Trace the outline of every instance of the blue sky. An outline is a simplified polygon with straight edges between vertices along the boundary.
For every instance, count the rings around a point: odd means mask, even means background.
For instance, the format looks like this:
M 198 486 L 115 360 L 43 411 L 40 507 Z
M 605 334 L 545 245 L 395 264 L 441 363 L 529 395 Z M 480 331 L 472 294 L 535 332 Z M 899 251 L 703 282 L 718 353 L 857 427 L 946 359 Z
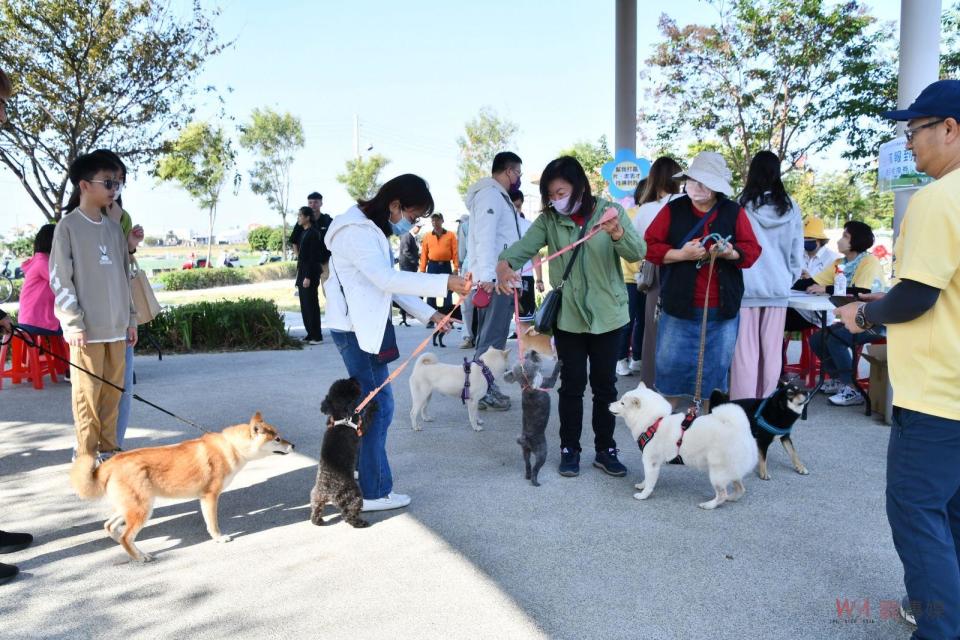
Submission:
M 563 147 L 606 134 L 612 145 L 614 122 L 614 0 L 535 2 L 531 0 L 471 2 L 356 0 L 351 2 L 226 0 L 215 23 L 221 37 L 236 44 L 208 63 L 198 83 L 233 89 L 225 95 L 228 114 L 243 122 L 254 107 L 268 106 L 300 116 L 305 129 L 306 147 L 297 155 L 292 174 L 292 207 L 301 206 L 310 190 L 324 193 L 324 211 L 336 215 L 352 204 L 335 177 L 353 153 L 353 116 L 360 116 L 362 149 L 369 145 L 390 159 L 382 178 L 413 171 L 429 180 L 439 210 L 459 217 L 464 208 L 457 192 L 457 138 L 466 122 L 485 105 L 519 125 L 516 148 L 529 175 L 536 173 Z M 206 228 L 206 214 L 173 185 L 159 185 L 142 170 L 132 175 L 123 198 L 134 219 L 152 233 L 173 228 Z M 699 0 L 639 1 L 638 54 L 641 66 L 658 38 L 657 21 L 664 11 L 682 23 L 706 20 L 712 9 Z M 279 215 L 271 211 L 264 199 L 249 192 L 246 180 L 236 195 L 226 186 L 217 221 L 218 230 L 254 222 L 279 224 Z M 0 169 L 0 234 L 16 224 L 41 222 L 40 214 L 7 171 Z M 879 19 L 896 21 L 900 9 L 898 0 L 875 0 L 871 5 Z M 252 160 L 241 152 L 237 165 L 245 177 Z M 522 188 L 533 197 L 537 187 L 527 181 Z

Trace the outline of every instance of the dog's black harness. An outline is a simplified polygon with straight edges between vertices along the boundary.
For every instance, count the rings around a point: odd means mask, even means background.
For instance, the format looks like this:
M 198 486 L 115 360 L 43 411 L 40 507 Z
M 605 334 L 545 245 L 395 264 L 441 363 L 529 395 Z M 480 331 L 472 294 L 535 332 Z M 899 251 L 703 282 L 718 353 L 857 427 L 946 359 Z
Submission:
M 770 424 L 762 415 L 764 408 L 771 397 L 764 398 L 754 415 L 754 418 L 757 424 L 766 431 L 775 436 L 786 436 L 790 435 L 792 429 L 792 425 L 786 429 L 776 427 Z
M 479 365 L 482 373 L 489 387 L 494 381 L 494 376 L 487 365 L 481 361 L 477 360 L 469 361 L 465 356 L 463 366 L 465 377 L 465 381 L 463 390 L 461 394 L 461 400 L 464 405 L 470 397 L 470 376 L 472 365 L 475 364 Z
M 348 426 L 355 430 L 359 436 L 363 436 L 362 425 L 362 418 L 358 415 L 346 418 L 335 420 L 331 420 L 329 423 L 328 428 L 343 425 Z M 356 421 L 353 420 L 355 416 Z

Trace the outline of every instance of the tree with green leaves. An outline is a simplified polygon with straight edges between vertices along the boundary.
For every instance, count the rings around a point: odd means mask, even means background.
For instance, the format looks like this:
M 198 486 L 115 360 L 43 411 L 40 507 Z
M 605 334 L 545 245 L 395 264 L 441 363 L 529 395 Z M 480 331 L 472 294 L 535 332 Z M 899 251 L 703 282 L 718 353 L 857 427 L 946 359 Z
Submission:
M 941 79 L 956 78 L 960 73 L 960 1 L 942 13 L 941 69 L 940 74 Z
M 169 3 L 149 0 L 0 0 L 0 66 L 10 74 L 16 89 L 9 106 L 10 123 L 0 132 L 0 163 L 9 169 L 48 222 L 58 220 L 67 197 L 67 168 L 77 156 L 98 148 L 110 148 L 132 165 L 157 158 L 171 129 L 180 129 L 193 115 L 194 82 L 205 61 L 222 50 L 210 20 L 217 12 L 205 13 L 197 2 L 184 18 Z
M 365 159 L 361 157 L 347 161 L 345 172 L 336 176 L 336 180 L 343 185 L 353 200 L 368 199 L 374 195 L 381 186 L 379 179 L 380 172 L 390 161 L 385 157 L 379 154 L 374 154 Z
M 605 181 L 601 174 L 602 166 L 606 163 L 612 161 L 613 157 L 609 149 L 606 135 L 602 135 L 595 144 L 588 141 L 579 141 L 569 148 L 561 150 L 557 155 L 562 156 L 572 156 L 579 161 L 588 177 L 594 196 L 603 194 L 607 186 Z
M 262 109 L 254 109 L 249 122 L 241 127 L 240 146 L 253 153 L 257 158 L 250 173 L 251 181 L 251 190 L 256 194 L 265 196 L 268 202 L 282 218 L 283 240 L 282 250 L 285 256 L 287 251 L 287 229 L 286 216 L 289 211 L 290 187 L 290 171 L 296 151 L 303 148 L 305 141 L 301 120 L 289 113 L 281 114 L 267 107 Z
M 812 170 L 796 171 L 785 177 L 784 181 L 788 192 L 798 205 L 805 216 L 819 216 L 829 228 L 840 228 L 847 220 L 860 220 L 875 229 L 891 229 L 894 214 L 892 193 L 878 191 L 875 174 L 844 172 L 816 173 Z
M 230 140 L 223 129 L 206 122 L 197 122 L 189 124 L 171 145 L 169 150 L 160 157 L 154 170 L 154 175 L 162 181 L 174 181 L 198 202 L 199 206 L 207 210 L 209 226 L 207 253 L 207 267 L 211 266 L 213 233 L 218 204 L 222 188 L 231 175 L 235 162 L 235 153 Z
M 877 113 L 896 104 L 896 90 L 892 27 L 877 22 L 859 0 L 836 3 L 824 0 L 708 0 L 718 14 L 716 24 L 680 26 L 665 14 L 659 20 L 663 38 L 650 59 L 645 79 L 650 97 L 647 109 L 639 114 L 639 127 L 649 137 L 668 145 L 684 138 L 719 142 L 734 171 L 744 175 L 755 152 L 770 149 L 783 160 L 787 171 L 801 165 L 808 154 L 824 150 L 842 138 L 846 141 L 845 157 L 854 161 L 874 157 L 879 142 L 892 136 L 893 124 L 876 117 Z
M 481 108 L 477 116 L 465 124 L 465 135 L 458 137 L 459 159 L 458 163 L 459 175 L 458 191 L 461 196 L 465 195 L 470 186 L 482 178 L 490 176 L 494 156 L 499 152 L 510 150 L 515 144 L 514 137 L 518 130 L 517 125 L 508 120 L 500 118 L 492 108 L 486 106 Z

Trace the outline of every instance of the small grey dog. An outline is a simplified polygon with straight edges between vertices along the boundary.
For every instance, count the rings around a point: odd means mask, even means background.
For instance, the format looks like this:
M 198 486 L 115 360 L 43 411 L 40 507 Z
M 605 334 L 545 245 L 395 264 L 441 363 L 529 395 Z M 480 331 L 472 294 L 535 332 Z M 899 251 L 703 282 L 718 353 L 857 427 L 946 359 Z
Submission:
M 545 432 L 550 417 L 551 405 L 550 394 L 545 390 L 553 388 L 560 373 L 561 367 L 560 360 L 556 361 L 552 372 L 548 378 L 544 378 L 543 368 L 546 361 L 537 351 L 528 350 L 523 363 L 517 363 L 504 374 L 503 381 L 519 383 L 522 389 L 522 431 L 516 442 L 521 445 L 525 464 L 525 478 L 530 480 L 533 486 L 540 486 L 537 477 L 546 459 L 547 451 Z M 536 456 L 535 462 L 531 467 L 531 452 Z

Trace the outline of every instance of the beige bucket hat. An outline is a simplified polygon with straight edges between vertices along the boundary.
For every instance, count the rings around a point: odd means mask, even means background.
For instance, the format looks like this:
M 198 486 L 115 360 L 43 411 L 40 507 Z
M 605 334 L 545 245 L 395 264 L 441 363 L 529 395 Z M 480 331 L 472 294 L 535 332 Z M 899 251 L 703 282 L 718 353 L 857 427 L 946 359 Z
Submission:
M 673 178 L 682 179 L 690 178 L 697 181 L 713 191 L 729 196 L 734 192 L 731 185 L 732 173 L 722 155 L 716 152 L 704 151 L 696 156 L 685 171 L 675 174 Z

